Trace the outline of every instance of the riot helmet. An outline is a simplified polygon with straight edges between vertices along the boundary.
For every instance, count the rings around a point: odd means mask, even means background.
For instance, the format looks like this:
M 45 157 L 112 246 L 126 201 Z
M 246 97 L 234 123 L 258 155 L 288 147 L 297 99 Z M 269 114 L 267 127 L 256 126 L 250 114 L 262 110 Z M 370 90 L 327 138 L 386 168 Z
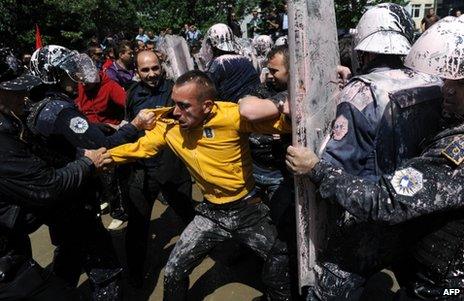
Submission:
M 216 48 L 222 51 L 229 52 L 236 52 L 237 48 L 234 35 L 230 27 L 223 23 L 219 23 L 214 25 L 209 28 L 206 35 L 206 39 L 213 48 Z
M 281 46 L 286 45 L 288 44 L 288 40 L 287 36 L 281 36 L 283 37 L 279 37 L 276 41 L 274 46 Z
M 273 47 L 274 43 L 272 39 L 269 35 L 258 35 L 253 41 L 253 46 L 255 49 L 258 55 L 266 55 L 270 50 Z
M 355 50 L 360 51 L 380 54 L 399 55 L 407 55 L 413 42 L 414 27 L 412 18 L 406 10 L 398 4 L 388 3 L 383 3 L 373 7 L 364 13 L 359 22 L 356 28 L 352 33 L 354 34 Z
M 456 17 L 449 16 L 440 20 L 423 33 L 419 39 L 415 42 L 405 60 L 405 66 L 417 71 L 453 80 L 464 79 L 464 16 Z
M 43 83 L 48 84 L 55 84 L 59 82 L 60 72 L 64 72 L 74 81 L 79 81 L 82 76 L 82 70 L 79 69 L 80 55 L 77 51 L 72 51 L 64 47 L 56 45 L 48 45 L 38 49 L 32 54 L 31 61 L 31 71 L 33 75 L 40 77 Z

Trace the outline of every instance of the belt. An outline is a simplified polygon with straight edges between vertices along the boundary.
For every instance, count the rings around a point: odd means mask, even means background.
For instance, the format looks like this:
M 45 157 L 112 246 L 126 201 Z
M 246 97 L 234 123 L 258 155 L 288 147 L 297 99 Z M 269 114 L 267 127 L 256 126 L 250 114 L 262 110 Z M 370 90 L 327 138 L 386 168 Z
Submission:
M 223 204 L 212 203 L 206 199 L 204 200 L 211 208 L 216 209 L 232 209 L 240 207 L 246 205 L 252 205 L 257 204 L 262 202 L 262 200 L 255 189 L 252 190 L 252 191 L 243 197 L 237 200 Z

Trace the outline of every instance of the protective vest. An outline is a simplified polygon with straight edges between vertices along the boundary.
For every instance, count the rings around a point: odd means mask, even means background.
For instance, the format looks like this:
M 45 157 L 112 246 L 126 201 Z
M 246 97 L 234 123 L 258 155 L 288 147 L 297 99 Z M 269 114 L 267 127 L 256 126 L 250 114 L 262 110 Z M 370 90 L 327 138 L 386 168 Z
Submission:
M 438 78 L 406 69 L 396 69 L 385 71 L 377 72 L 355 77 L 354 80 L 360 80 L 369 86 L 373 97 L 375 114 L 377 121 L 374 149 L 377 174 L 391 173 L 406 159 L 416 156 L 421 153 L 421 145 L 425 139 L 429 138 L 438 132 L 441 113 L 441 106 L 442 98 L 441 91 L 442 81 Z

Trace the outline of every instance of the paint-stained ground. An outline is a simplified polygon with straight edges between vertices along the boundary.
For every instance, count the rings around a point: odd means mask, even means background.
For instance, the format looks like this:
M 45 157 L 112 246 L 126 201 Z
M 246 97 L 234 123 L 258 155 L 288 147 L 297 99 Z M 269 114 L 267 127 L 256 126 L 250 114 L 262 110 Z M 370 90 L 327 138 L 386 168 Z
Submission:
M 250 301 L 262 295 L 263 286 L 260 280 L 260 273 L 261 264 L 260 259 L 245 250 L 239 257 L 231 255 L 229 244 L 218 248 L 197 267 L 190 276 L 189 300 L 228 301 Z M 182 230 L 181 221 L 171 209 L 157 201 L 153 209 L 150 230 L 150 243 L 147 267 L 148 272 L 145 281 L 145 289 L 133 289 L 124 278 L 123 284 L 124 294 L 124 300 L 131 301 L 162 300 L 164 266 L 175 243 Z M 397 286 L 389 271 L 385 271 L 372 278 L 368 287 L 369 293 L 369 300 L 392 300 L 393 291 L 397 290 Z M 47 227 L 44 226 L 31 235 L 33 247 L 34 258 L 44 267 L 51 263 L 53 252 L 53 248 L 50 242 Z M 124 243 L 125 228 L 123 226 L 121 230 L 111 231 L 114 244 L 123 266 L 125 262 Z M 84 274 L 82 274 L 79 288 L 84 295 L 88 296 L 89 292 L 88 283 Z M 108 215 L 104 215 L 103 220 L 105 225 L 109 225 L 110 219 Z M 196 190 L 194 197 L 199 200 L 199 194 Z

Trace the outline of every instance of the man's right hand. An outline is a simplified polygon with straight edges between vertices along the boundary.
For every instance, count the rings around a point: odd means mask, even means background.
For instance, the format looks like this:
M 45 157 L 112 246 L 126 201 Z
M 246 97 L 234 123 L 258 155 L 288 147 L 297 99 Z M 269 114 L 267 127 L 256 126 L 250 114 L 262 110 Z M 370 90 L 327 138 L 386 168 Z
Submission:
M 84 156 L 88 157 L 93 163 L 95 167 L 97 170 L 101 169 L 106 165 L 112 163 L 112 159 L 106 148 L 98 148 L 100 149 L 92 150 L 85 150 L 84 152 Z

